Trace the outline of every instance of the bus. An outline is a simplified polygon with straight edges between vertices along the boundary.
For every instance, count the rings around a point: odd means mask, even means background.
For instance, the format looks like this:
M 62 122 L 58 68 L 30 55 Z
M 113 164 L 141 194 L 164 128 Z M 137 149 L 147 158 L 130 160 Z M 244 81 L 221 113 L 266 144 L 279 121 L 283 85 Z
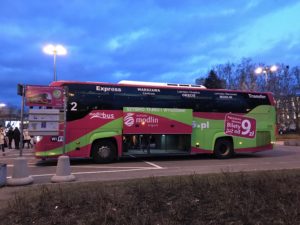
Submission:
M 272 93 L 266 92 L 251 92 L 217 89 L 208 89 L 200 85 L 172 84 L 160 83 L 124 81 L 117 83 L 91 82 L 57 81 L 49 85 L 67 87 L 67 98 L 65 154 L 72 158 L 90 158 L 97 163 L 103 163 L 112 162 L 123 157 L 136 156 L 147 156 L 212 154 L 219 159 L 226 159 L 231 157 L 236 153 L 246 152 L 251 153 L 272 149 L 275 142 L 276 127 L 275 104 Z M 58 136 L 47 136 L 39 137 L 35 146 L 35 156 L 40 159 L 57 157 L 63 154 L 63 131 L 64 123 L 60 124 L 61 131 Z

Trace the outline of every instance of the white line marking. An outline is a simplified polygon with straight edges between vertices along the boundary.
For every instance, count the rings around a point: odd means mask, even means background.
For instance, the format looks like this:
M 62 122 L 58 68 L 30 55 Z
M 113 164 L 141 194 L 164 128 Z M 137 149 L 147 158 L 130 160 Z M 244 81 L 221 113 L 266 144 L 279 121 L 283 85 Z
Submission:
M 163 167 L 161 167 L 153 163 L 146 161 L 144 161 L 145 163 L 150 165 L 156 168 L 157 169 L 163 169 Z
M 105 166 L 77 166 L 71 165 L 71 168 L 90 168 L 94 169 L 92 168 L 99 169 L 139 169 L 137 168 L 148 169 L 146 168 L 151 169 L 154 167 L 121 167 Z
M 146 162 L 144 163 L 148 164 L 158 169 L 163 169 L 163 167 L 161 167 L 153 163 L 145 161 L 142 162 Z M 137 158 L 133 155 L 129 155 L 130 157 L 135 158 Z
M 157 169 L 163 169 L 163 167 L 161 167 L 153 163 L 146 161 L 142 161 L 145 163 L 151 166 L 152 167 L 121 167 L 115 166 L 117 167 L 111 166 L 106 166 L 98 165 L 100 166 L 94 165 L 96 166 L 84 165 L 71 165 L 72 168 L 85 168 L 104 169 L 139 169 L 137 168 L 146 169 L 153 169 L 153 167 Z M 31 167 L 39 167 L 35 164 L 37 163 L 28 163 L 28 166 Z M 7 164 L 7 167 L 13 167 L 13 164 Z M 50 167 L 57 166 L 57 165 L 49 165 L 45 167 Z
M 34 157 L 34 155 L 29 153 L 22 153 L 22 156 L 30 156 Z M 20 154 L 16 153 L 11 154 L 7 153 L 7 156 L 20 156 Z
M 147 170 L 154 170 L 159 168 L 154 168 L 146 167 L 144 168 L 139 168 L 123 170 L 119 170 L 105 171 L 100 171 L 84 172 L 75 172 L 71 174 L 77 175 L 92 174 L 94 174 L 108 173 L 123 172 L 140 171 Z M 30 175 L 33 177 L 40 177 L 49 176 L 53 176 L 56 174 L 39 174 L 37 175 Z M 6 178 L 12 178 L 10 177 L 12 176 L 8 177 Z
M 153 170 L 157 168 L 151 168 L 147 167 L 149 168 L 138 168 L 134 169 L 122 170 L 104 171 L 100 171 L 88 172 L 76 172 L 71 174 L 76 174 L 74 175 L 79 174 L 77 175 L 84 174 L 92 174 L 107 173 L 123 172 L 137 171 L 148 170 Z

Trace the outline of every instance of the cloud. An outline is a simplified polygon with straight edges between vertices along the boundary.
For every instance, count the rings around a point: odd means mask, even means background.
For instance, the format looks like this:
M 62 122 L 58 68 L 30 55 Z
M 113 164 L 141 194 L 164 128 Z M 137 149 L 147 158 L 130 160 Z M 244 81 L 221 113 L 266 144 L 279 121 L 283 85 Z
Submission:
M 147 36 L 151 32 L 147 29 L 142 29 L 135 31 L 127 33 L 127 34 L 117 36 L 108 41 L 107 47 L 112 51 L 114 51 L 123 48 L 128 47 L 134 43 Z
M 283 8 L 279 8 L 277 11 L 268 13 L 249 24 L 247 24 L 242 28 L 236 31 L 236 37 L 230 43 L 230 48 L 231 54 L 239 58 L 247 56 L 252 56 L 261 54 L 266 53 L 273 49 L 280 43 L 287 40 L 292 43 L 297 43 L 300 38 L 300 25 L 299 21 L 300 3 Z
M 0 34 L 1 37 L 6 36 L 4 37 L 11 38 L 23 38 L 25 36 L 26 32 L 19 26 L 15 24 L 10 23 L 6 23 L 1 25 Z
M 261 0 L 251 0 L 247 1 L 247 2 L 245 6 L 245 11 L 251 10 L 256 8 L 261 2 Z
M 25 2 L 20 0 L 6 2 L 0 10 L 0 77 L 1 85 L 0 89 L 3 96 L 16 96 L 15 89 L 17 83 L 31 83 L 47 85 L 53 78 L 53 57 L 44 55 L 42 51 L 43 45 L 48 43 L 63 44 L 68 48 L 68 56 L 57 58 L 58 78 L 64 80 L 95 81 L 114 82 L 124 79 L 147 81 L 183 83 L 193 83 L 195 79 L 206 73 L 214 65 L 229 62 L 239 61 L 242 57 L 261 58 L 263 63 L 269 60 L 291 60 L 295 62 L 300 62 L 300 25 L 299 21 L 300 3 L 295 0 L 277 0 L 275 5 L 273 1 L 253 0 L 245 1 L 163 0 L 144 0 L 140 1 L 120 0 L 112 0 L 104 4 L 100 1 L 92 0 L 88 3 L 83 0 L 77 0 L 69 4 L 62 1 L 53 0 L 50 2 L 37 0 Z
M 127 72 L 117 71 L 112 74 L 112 75 L 114 78 L 115 79 L 118 81 L 120 80 L 127 79 L 131 76 L 131 73 Z

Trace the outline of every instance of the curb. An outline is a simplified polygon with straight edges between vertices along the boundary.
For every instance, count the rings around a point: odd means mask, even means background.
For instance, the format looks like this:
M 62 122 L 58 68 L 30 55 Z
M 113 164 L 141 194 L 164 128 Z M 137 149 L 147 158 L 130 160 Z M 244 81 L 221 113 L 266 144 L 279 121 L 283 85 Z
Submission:
M 284 141 L 284 145 L 287 146 L 300 146 L 300 140 L 286 140 L 288 141 Z

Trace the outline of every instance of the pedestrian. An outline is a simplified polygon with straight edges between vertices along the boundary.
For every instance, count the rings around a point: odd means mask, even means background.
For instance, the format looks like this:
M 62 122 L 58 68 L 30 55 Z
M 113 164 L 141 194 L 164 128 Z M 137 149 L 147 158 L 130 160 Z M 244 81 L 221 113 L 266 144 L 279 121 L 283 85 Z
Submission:
M 13 137 L 15 145 L 15 148 L 18 149 L 19 149 L 20 139 L 20 134 L 21 136 L 20 131 L 18 128 L 19 127 L 15 127 L 14 131 L 13 132 Z
M 5 156 L 5 137 L 4 130 L 1 126 L 0 131 L 0 148 L 1 146 L 3 156 Z
M 31 135 L 30 137 L 29 133 L 27 129 L 24 129 L 23 132 L 23 147 L 24 149 L 26 142 L 27 144 L 27 148 L 32 148 L 33 146 L 31 143 Z
M 10 126 L 8 131 L 7 131 L 6 135 L 8 139 L 8 149 L 11 149 L 12 147 L 13 133 L 13 128 L 11 127 Z

